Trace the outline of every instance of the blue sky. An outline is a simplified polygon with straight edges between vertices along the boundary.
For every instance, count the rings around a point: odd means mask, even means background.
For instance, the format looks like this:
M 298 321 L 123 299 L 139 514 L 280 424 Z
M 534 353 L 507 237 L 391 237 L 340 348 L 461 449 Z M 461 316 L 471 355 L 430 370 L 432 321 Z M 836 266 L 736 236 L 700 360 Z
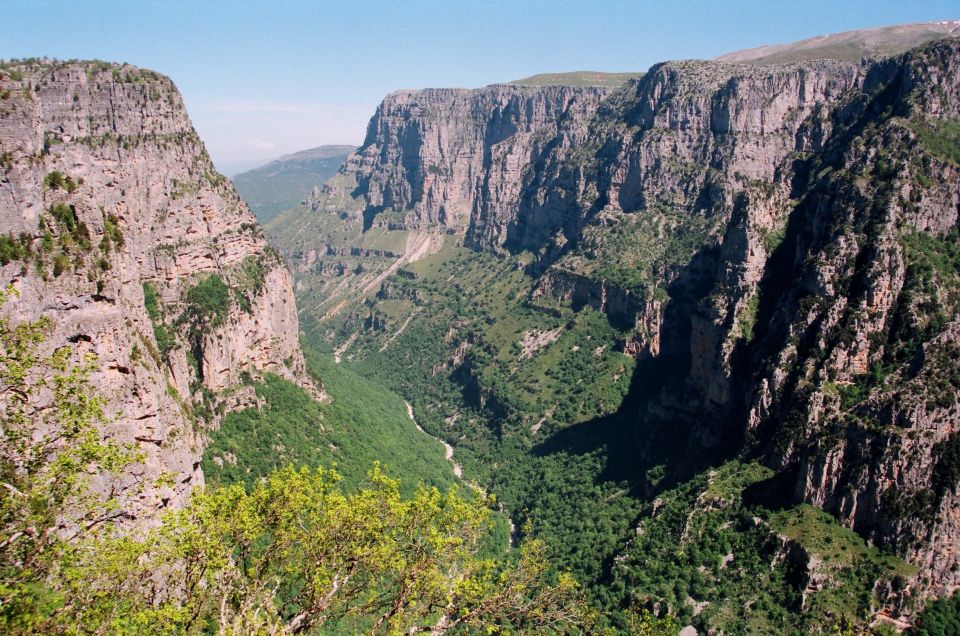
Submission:
M 0 12 L 4 24 L 0 58 L 43 56 L 61 58 L 96 58 L 148 67 L 171 76 L 181 90 L 193 120 L 219 168 L 228 175 L 291 151 L 329 143 L 361 143 L 369 117 L 384 94 L 398 89 L 446 86 L 475 87 L 544 72 L 574 70 L 641 71 L 660 60 L 684 58 L 709 58 L 733 50 L 765 44 L 783 43 L 827 33 L 891 24 L 960 18 L 958 0 L 661 0 L 656 2 L 535 0 L 312 1 L 174 0 L 154 1 L 4 0 Z

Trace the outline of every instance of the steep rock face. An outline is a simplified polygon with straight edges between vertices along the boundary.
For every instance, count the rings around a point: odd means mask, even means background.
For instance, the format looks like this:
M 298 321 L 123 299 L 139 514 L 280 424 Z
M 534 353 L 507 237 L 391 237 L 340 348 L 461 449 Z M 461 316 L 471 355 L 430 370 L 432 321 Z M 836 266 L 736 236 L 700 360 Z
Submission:
M 215 170 L 190 123 L 178 91 L 167 78 L 146 70 L 100 63 L 10 63 L 0 70 L 0 150 L 4 159 L 0 179 L 0 234 L 21 247 L 2 267 L 3 283 L 13 285 L 21 295 L 7 310 L 19 321 L 48 316 L 53 320 L 50 348 L 76 342 L 78 351 L 96 353 L 100 369 L 91 380 L 111 405 L 109 433 L 121 442 L 137 444 L 147 459 L 133 471 L 148 486 L 130 511 L 137 516 L 181 501 L 192 486 L 204 480 L 199 468 L 204 439 L 203 423 L 215 425 L 224 408 L 250 402 L 253 392 L 242 387 L 241 374 L 271 371 L 308 385 L 298 341 L 298 322 L 289 273 L 265 242 L 261 230 L 228 181 Z M 164 471 L 177 475 L 176 485 L 157 489 L 150 485 Z
M 611 89 L 599 87 L 544 86 L 534 87 L 498 85 L 475 90 L 437 89 L 398 92 L 387 97 L 371 120 L 364 145 L 347 160 L 341 172 L 308 196 L 300 209 L 289 210 L 266 226 L 273 240 L 297 274 L 298 293 L 315 300 L 311 313 L 322 321 L 339 313 L 347 304 L 376 291 L 386 274 L 454 243 L 499 250 L 506 241 L 531 164 L 536 166 L 552 147 L 568 148 L 583 141 L 588 119 Z
M 358 244 L 396 232 L 447 232 L 469 246 L 495 251 L 532 252 L 533 304 L 547 297 L 604 311 L 626 335 L 623 351 L 639 359 L 634 383 L 646 391 L 638 415 L 639 465 L 682 429 L 688 437 L 674 464 L 678 473 L 727 454 L 757 453 L 793 485 L 780 495 L 820 506 L 877 545 L 891 548 L 921 568 L 891 599 L 907 614 L 910 596 L 955 589 L 960 548 L 956 514 L 960 443 L 956 428 L 960 382 L 948 361 L 956 356 L 958 182 L 958 46 L 955 40 L 927 45 L 896 58 L 860 64 L 824 60 L 762 67 L 712 62 L 668 62 L 605 96 L 549 90 L 560 102 L 563 118 L 518 118 L 503 88 L 405 93 L 388 98 L 370 125 L 367 142 L 334 180 L 281 230 L 292 236 L 319 219 L 339 219 L 323 239 Z M 385 273 L 399 262 L 343 262 L 335 269 L 315 258 L 314 271 L 336 282 L 316 289 L 303 280 L 302 293 L 328 308 L 356 271 Z
M 740 302 L 751 282 L 758 279 L 764 252 L 761 235 L 774 232 L 784 222 L 783 211 L 775 205 L 748 215 L 742 206 L 752 193 L 775 191 L 788 156 L 819 150 L 829 130 L 815 115 L 857 85 L 861 76 L 854 66 L 833 62 L 760 68 L 699 62 L 674 62 L 661 65 L 606 100 L 591 124 L 588 147 L 571 152 L 554 152 L 531 180 L 511 229 L 513 245 L 539 251 L 542 266 L 561 272 L 582 272 L 603 285 L 623 288 L 641 299 L 640 306 L 665 311 L 668 305 L 650 301 L 670 295 L 673 310 L 686 316 L 693 312 L 697 293 L 719 276 L 727 279 L 725 297 Z M 713 345 L 705 325 L 694 324 L 655 335 L 669 355 L 687 352 L 690 329 L 704 355 Z M 697 379 L 699 386 L 717 385 L 704 393 L 725 399 L 724 377 L 710 378 L 705 368 Z M 623 323 L 663 323 L 661 315 L 618 315 L 613 304 L 614 317 Z M 720 272 L 717 265 L 729 257 L 741 261 Z M 714 321 L 709 315 L 722 309 L 709 307 L 704 320 Z
M 872 66 L 860 94 L 851 96 L 833 115 L 836 131 L 828 147 L 793 182 L 799 196 L 782 246 L 772 259 L 761 285 L 757 337 L 747 353 L 756 374 L 746 392 L 746 422 L 766 439 L 767 454 L 774 466 L 797 469 L 796 497 L 826 509 L 877 544 L 889 546 L 921 566 L 920 584 L 943 594 L 960 586 L 960 535 L 957 524 L 957 415 L 960 410 L 960 382 L 955 372 L 958 338 L 956 290 L 960 273 L 956 259 L 960 180 L 955 150 L 959 141 L 955 128 L 960 117 L 960 45 L 954 40 L 919 49 L 899 58 Z
M 568 241 L 554 242 L 561 255 L 547 271 L 589 271 L 600 287 L 628 263 L 650 267 L 646 276 L 621 279 L 642 298 L 663 298 L 657 343 L 662 366 L 640 367 L 640 377 L 658 387 L 658 396 L 643 407 L 640 419 L 647 450 L 657 444 L 658 432 L 684 423 L 690 432 L 684 460 L 756 448 L 784 475 L 795 475 L 794 497 L 823 508 L 873 542 L 893 550 L 921 566 L 911 583 L 890 598 L 896 609 L 909 614 L 912 596 L 949 593 L 958 586 L 957 488 L 959 484 L 956 426 L 960 385 L 949 362 L 956 352 L 957 220 L 960 197 L 956 155 L 960 45 L 949 40 L 864 67 L 808 65 L 758 68 L 733 67 L 734 78 L 720 82 L 709 100 L 671 98 L 658 110 L 656 95 L 682 96 L 684 83 L 704 87 L 724 66 L 695 65 L 661 83 L 662 69 L 650 72 L 615 122 L 634 122 L 624 153 L 598 163 L 598 201 L 605 209 L 581 228 L 561 228 Z M 623 170 L 623 156 L 649 157 L 648 166 L 666 162 L 667 157 L 688 157 L 693 167 L 664 176 L 655 168 L 619 182 L 605 177 Z M 688 140 L 645 152 L 646 128 L 659 119 L 667 129 L 694 130 Z M 780 107 L 762 88 L 795 85 L 788 108 Z M 695 240 L 657 254 L 654 238 Z M 658 217 L 656 232 L 620 213 Z M 618 225 L 641 249 L 609 236 Z M 635 302 L 637 324 L 648 317 L 649 305 Z M 618 93 L 601 108 L 596 121 L 625 94 Z
M 583 125 L 609 91 L 605 88 L 552 86 L 535 88 L 497 85 L 475 90 L 439 89 L 398 92 L 387 97 L 371 120 L 364 146 L 349 159 L 343 171 L 356 174 L 357 190 L 366 197 L 367 226 L 374 222 L 374 215 L 387 208 L 403 214 L 403 226 L 409 228 L 442 225 L 467 238 L 468 243 L 492 247 L 504 241 L 503 230 L 516 208 L 525 170 L 550 146 L 570 147 L 584 131 Z
M 713 214 L 731 206 L 732 194 L 751 181 L 770 181 L 788 153 L 817 150 L 826 132 L 806 125 L 806 119 L 815 110 L 831 103 L 857 84 L 859 74 L 853 65 L 824 61 L 805 65 L 790 65 L 766 69 L 701 62 L 670 62 L 653 67 L 642 79 L 632 81 L 605 103 L 592 123 L 587 150 L 593 151 L 587 160 L 581 148 L 576 153 L 554 152 L 528 192 L 516 222 L 522 230 L 516 240 L 521 244 L 537 244 L 554 229 L 568 229 L 570 222 L 555 214 L 546 214 L 539 202 L 574 195 L 589 214 L 606 205 L 628 212 L 664 205 L 688 208 L 700 213 Z M 565 223 L 531 233 L 529 227 L 540 228 L 546 218 Z M 567 183 L 580 185 L 577 192 L 569 192 Z

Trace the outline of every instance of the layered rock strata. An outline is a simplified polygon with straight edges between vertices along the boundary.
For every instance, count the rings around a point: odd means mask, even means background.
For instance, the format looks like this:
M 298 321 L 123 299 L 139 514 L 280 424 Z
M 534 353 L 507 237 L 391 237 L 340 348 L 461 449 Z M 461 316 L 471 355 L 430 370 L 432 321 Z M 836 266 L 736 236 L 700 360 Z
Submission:
M 298 341 L 298 320 L 289 274 L 228 180 L 217 173 L 189 120 L 180 95 L 169 79 L 147 70 L 103 63 L 11 63 L 0 68 L 0 231 L 8 248 L 0 274 L 20 295 L 4 309 L 17 321 L 49 316 L 53 326 L 46 347 L 74 344 L 78 354 L 95 353 L 99 364 L 91 384 L 108 399 L 110 424 L 105 434 L 122 443 L 134 443 L 145 455 L 145 461 L 133 470 L 146 487 L 130 508 L 130 514 L 147 516 L 160 507 L 181 503 L 192 486 L 204 481 L 199 467 L 206 426 L 215 425 L 224 409 L 250 403 L 253 396 L 241 378 L 268 370 L 309 386 Z M 173 486 L 151 486 L 163 472 L 175 475 Z
M 689 439 L 679 471 L 708 458 L 745 452 L 759 454 L 787 480 L 793 498 L 825 508 L 871 541 L 895 551 L 921 566 L 900 596 L 946 593 L 957 587 L 960 553 L 957 513 L 960 385 L 948 361 L 955 359 L 958 271 L 956 254 L 960 173 L 956 156 L 960 54 L 956 40 L 945 40 L 893 58 L 857 64 L 826 60 L 762 66 L 713 62 L 668 62 L 616 90 L 549 87 L 406 92 L 387 97 L 372 120 L 365 143 L 326 188 L 275 227 L 280 245 L 295 265 L 308 248 L 311 226 L 315 242 L 359 244 L 391 233 L 442 233 L 450 242 L 498 252 L 533 252 L 529 270 L 537 279 L 530 302 L 549 296 L 605 311 L 627 334 L 624 351 L 639 358 L 637 382 L 654 387 L 637 416 L 641 465 L 664 428 L 686 427 Z M 331 303 L 353 276 L 387 271 L 391 263 L 346 262 L 334 271 L 319 258 L 302 272 L 303 297 Z M 313 286 L 306 274 L 338 281 Z

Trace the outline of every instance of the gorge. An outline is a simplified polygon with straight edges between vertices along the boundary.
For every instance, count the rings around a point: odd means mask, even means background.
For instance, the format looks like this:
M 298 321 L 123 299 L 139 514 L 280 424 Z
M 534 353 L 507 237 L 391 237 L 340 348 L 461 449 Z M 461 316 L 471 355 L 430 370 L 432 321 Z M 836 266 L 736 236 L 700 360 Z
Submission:
M 576 571 L 597 567 L 598 580 L 618 579 L 616 563 L 630 562 L 637 548 L 612 548 L 585 558 L 583 545 L 563 533 L 603 533 L 613 514 L 655 515 L 664 489 L 707 479 L 688 514 L 726 509 L 736 520 L 740 507 L 792 501 L 802 525 L 820 525 L 817 507 L 904 564 L 890 566 L 888 583 L 869 584 L 877 598 L 871 621 L 912 614 L 913 598 L 952 593 L 958 583 L 954 450 L 957 387 L 951 384 L 953 255 L 957 218 L 958 45 L 948 40 L 875 61 L 814 60 L 760 65 L 694 61 L 663 63 L 617 87 L 495 85 L 483 89 L 406 91 L 387 96 L 369 124 L 366 141 L 322 190 L 267 225 L 268 234 L 291 265 L 307 331 L 360 373 L 383 382 L 412 401 L 425 427 L 454 444 L 466 470 L 487 479 L 513 516 L 542 533 L 557 532 L 556 557 Z M 809 609 L 832 588 L 852 588 L 837 571 L 855 571 L 798 540 L 773 517 L 767 531 L 785 541 L 786 558 L 757 546 L 771 564 L 798 563 L 806 588 L 798 604 Z M 552 510 L 539 498 L 555 462 L 584 462 L 601 464 L 582 487 L 602 484 L 608 498 L 635 497 L 636 510 L 584 511 L 585 498 Z M 632 572 L 625 580 L 627 596 L 668 608 L 706 628 L 731 608 L 723 595 L 690 596 L 643 592 Z M 754 476 L 707 506 L 702 499 L 717 478 L 744 480 L 743 470 Z M 536 468 L 503 467 L 530 455 Z M 771 629 L 748 621 L 732 631 Z M 835 531 L 819 526 L 804 531 L 825 537 Z M 583 443 L 600 445 L 597 455 L 583 454 Z M 632 567 L 649 567 L 651 557 L 648 553 Z
M 228 179 L 217 172 L 171 80 L 151 70 L 103 62 L 23 60 L 0 63 L 0 273 L 12 296 L 2 310 L 13 325 L 49 320 L 42 354 L 96 355 L 89 381 L 106 402 L 101 438 L 136 448 L 139 459 L 118 475 L 93 479 L 99 493 L 125 489 L 115 516 L 121 532 L 152 532 L 205 491 L 262 497 L 294 466 L 335 470 L 351 500 L 336 512 L 344 520 L 385 491 L 393 509 L 372 508 L 366 531 L 398 510 L 397 537 L 410 522 L 404 496 L 443 520 L 444 550 L 489 516 L 490 529 L 463 540 L 529 584 L 523 545 L 543 551 L 536 602 L 572 622 L 556 632 L 632 633 L 640 617 L 668 633 L 882 633 L 922 628 L 925 605 L 960 590 L 960 246 L 960 25 L 948 22 L 845 34 L 703 60 L 667 61 L 635 74 L 550 74 L 474 89 L 404 90 L 389 94 L 375 111 L 361 146 L 318 149 L 246 174 L 244 187 L 258 198 L 263 228 Z M 533 634 L 548 628 L 526 615 L 483 613 L 460 587 L 459 566 L 445 569 L 438 585 L 414 621 L 391 598 L 380 618 L 307 604 L 300 582 L 272 584 L 282 633 L 351 633 L 395 629 L 465 634 L 486 624 Z M 319 165 L 301 163 L 346 155 L 341 168 L 289 208 Z M 576 579 L 588 612 L 552 605 Z M 272 535 L 281 536 L 280 511 L 252 505 Z M 470 583 L 500 580 L 469 560 Z M 461 489 L 483 513 L 440 495 Z M 351 589 L 339 571 L 323 581 L 334 592 Z M 362 523 L 336 536 L 349 546 Z M 209 585 L 242 579 L 239 567 Z

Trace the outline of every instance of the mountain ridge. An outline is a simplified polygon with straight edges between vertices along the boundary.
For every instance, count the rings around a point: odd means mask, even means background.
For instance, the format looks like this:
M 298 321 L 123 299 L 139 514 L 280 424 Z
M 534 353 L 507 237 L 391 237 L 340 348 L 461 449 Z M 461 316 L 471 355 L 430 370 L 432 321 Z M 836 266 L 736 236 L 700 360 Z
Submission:
M 325 181 L 335 173 L 343 162 L 357 147 L 347 145 L 325 145 L 284 155 L 256 168 L 235 175 L 232 179 L 234 185 L 261 223 L 266 223 L 281 211 L 297 205 L 308 196 L 314 186 Z
M 641 76 L 643 72 L 611 72 L 589 71 L 569 71 L 571 72 L 541 73 L 505 83 L 512 85 L 525 86 L 541 86 L 554 85 L 577 86 L 600 86 L 610 88 L 617 88 L 627 81 Z
M 773 64 L 821 58 L 832 58 L 856 63 L 863 58 L 889 57 L 936 39 L 960 36 L 960 20 L 946 20 L 930 22 L 898 25 L 853 30 L 834 34 L 818 36 L 786 44 L 762 45 L 732 52 L 716 57 L 716 61 L 759 64 Z
M 407 92 L 388 96 L 371 121 L 364 145 L 304 207 L 279 217 L 267 230 L 295 271 L 304 319 L 343 356 L 373 373 L 392 356 L 414 355 L 412 329 L 426 329 L 449 310 L 428 301 L 438 293 L 436 274 L 467 277 L 478 301 L 497 290 L 493 277 L 473 278 L 496 267 L 527 274 L 499 300 L 517 314 L 503 315 L 495 300 L 474 319 L 464 315 L 431 337 L 438 346 L 421 363 L 464 393 L 463 401 L 428 393 L 414 406 L 436 409 L 436 426 L 462 453 L 482 453 L 488 438 L 463 412 L 480 413 L 500 439 L 533 439 L 547 431 L 559 437 L 571 421 L 554 421 L 558 405 L 577 418 L 562 396 L 552 405 L 538 398 L 551 375 L 511 388 L 512 375 L 544 355 L 561 364 L 617 365 L 611 347 L 633 367 L 634 404 L 619 416 L 633 421 L 634 469 L 654 484 L 702 469 L 705 458 L 757 452 L 782 482 L 780 496 L 827 509 L 839 522 L 915 564 L 880 601 L 889 613 L 910 617 L 924 596 L 949 594 L 958 584 L 951 555 L 958 552 L 951 511 L 956 505 L 949 412 L 958 402 L 957 388 L 942 387 L 939 410 L 921 407 L 928 390 L 909 374 L 939 374 L 954 333 L 917 301 L 931 295 L 946 302 L 957 274 L 949 265 L 916 279 L 928 258 L 951 250 L 956 179 L 934 180 L 929 175 L 952 175 L 957 161 L 946 151 L 960 107 L 956 94 L 960 57 L 956 40 L 944 40 L 863 65 L 832 59 L 765 66 L 702 61 L 666 62 L 613 91 L 567 87 Z M 590 312 L 604 314 L 618 335 L 604 335 L 593 362 L 579 359 L 586 342 L 562 338 L 586 328 Z M 927 366 L 907 364 L 918 338 L 930 352 Z M 591 375 L 580 375 L 587 398 L 602 394 Z M 496 255 L 500 266 L 470 255 L 463 248 Z M 891 402 L 897 379 L 906 408 Z M 817 576 L 815 562 L 802 558 L 809 577 Z M 511 320 L 526 326 L 505 334 Z

